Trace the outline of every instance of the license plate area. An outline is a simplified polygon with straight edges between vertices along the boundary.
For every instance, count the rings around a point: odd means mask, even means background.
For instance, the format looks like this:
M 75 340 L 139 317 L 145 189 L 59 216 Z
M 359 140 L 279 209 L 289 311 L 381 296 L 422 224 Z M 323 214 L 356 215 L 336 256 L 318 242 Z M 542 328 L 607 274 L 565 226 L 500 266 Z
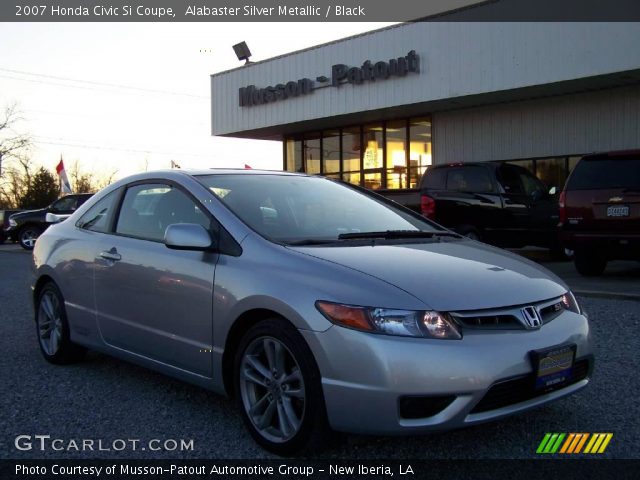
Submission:
M 531 356 L 534 368 L 534 388 L 538 391 L 551 391 L 565 386 L 570 380 L 572 376 L 576 352 L 576 344 L 566 344 L 550 348 L 532 351 Z
M 606 213 L 607 217 L 629 217 L 629 205 L 611 205 L 607 207 Z

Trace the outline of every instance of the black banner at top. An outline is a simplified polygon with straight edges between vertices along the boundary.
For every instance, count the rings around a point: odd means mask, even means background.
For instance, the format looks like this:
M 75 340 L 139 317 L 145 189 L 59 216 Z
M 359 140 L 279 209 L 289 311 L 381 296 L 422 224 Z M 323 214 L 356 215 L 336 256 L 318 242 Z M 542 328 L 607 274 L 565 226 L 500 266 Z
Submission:
M 433 0 L 426 1 L 400 0 L 195 0 L 3 0 L 0 4 L 0 22 L 288 22 L 349 22 L 456 21 L 475 22 L 577 21 L 586 22 L 613 21 L 640 21 L 640 2 L 636 0 Z

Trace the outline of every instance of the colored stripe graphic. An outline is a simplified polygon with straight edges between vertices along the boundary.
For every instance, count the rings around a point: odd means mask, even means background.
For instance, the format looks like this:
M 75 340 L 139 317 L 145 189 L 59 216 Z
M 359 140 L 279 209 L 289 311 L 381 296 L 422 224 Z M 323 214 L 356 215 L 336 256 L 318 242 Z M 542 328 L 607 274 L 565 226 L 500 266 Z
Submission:
M 538 447 L 535 453 L 544 454 L 553 454 L 557 453 L 564 454 L 599 454 L 604 453 L 613 436 L 613 433 L 596 433 L 592 434 L 586 433 L 546 433 Z

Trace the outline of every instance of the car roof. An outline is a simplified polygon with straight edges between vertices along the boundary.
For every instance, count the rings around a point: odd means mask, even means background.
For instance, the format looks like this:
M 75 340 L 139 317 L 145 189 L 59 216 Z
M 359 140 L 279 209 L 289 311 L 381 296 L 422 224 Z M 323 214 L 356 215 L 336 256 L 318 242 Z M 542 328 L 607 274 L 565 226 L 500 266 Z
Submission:
M 636 149 L 630 150 L 623 150 L 603 152 L 598 152 L 585 155 L 583 158 L 589 159 L 590 158 L 604 158 L 617 157 L 636 156 L 640 156 L 640 150 Z
M 210 169 L 181 169 L 180 171 L 192 176 L 217 174 L 218 175 L 243 174 L 244 175 L 275 175 L 298 176 L 307 176 L 309 175 L 293 172 L 288 172 L 280 170 L 255 169 L 231 168 L 212 168 Z M 171 172 L 176 172 L 175 168 L 174 170 L 168 170 Z M 161 172 L 167 172 L 166 171 L 159 171 Z

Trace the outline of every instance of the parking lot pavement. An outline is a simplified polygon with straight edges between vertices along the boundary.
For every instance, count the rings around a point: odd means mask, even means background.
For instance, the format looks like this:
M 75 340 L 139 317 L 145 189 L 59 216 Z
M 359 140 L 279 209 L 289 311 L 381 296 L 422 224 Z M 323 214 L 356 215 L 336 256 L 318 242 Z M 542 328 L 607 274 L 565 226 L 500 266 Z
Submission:
M 627 299 L 640 300 L 640 262 L 632 261 L 610 261 L 603 275 L 596 277 L 584 277 L 578 273 L 572 261 L 553 261 L 546 249 L 527 248 L 525 249 L 516 249 L 512 251 L 533 260 L 547 268 L 564 280 L 575 293 L 587 296 L 597 297 Z
M 255 445 L 243 427 L 240 415 L 232 401 L 199 388 L 101 354 L 90 353 L 84 362 L 64 367 L 47 364 L 42 358 L 38 349 L 29 294 L 29 254 L 12 246 L 0 246 L 0 334 L 3 350 L 0 359 L 0 458 L 144 458 L 233 458 L 240 459 L 271 458 L 268 454 Z M 532 458 L 546 432 L 613 432 L 614 436 L 606 451 L 599 458 L 640 458 L 640 404 L 637 400 L 640 378 L 637 374 L 637 353 L 640 346 L 640 303 L 635 301 L 579 297 L 579 301 L 590 315 L 597 365 L 591 385 L 579 393 L 532 411 L 499 421 L 460 430 L 417 437 L 344 436 L 314 457 L 329 459 L 395 459 Z M 17 451 L 14 441 L 17 435 L 44 435 L 67 440 L 102 439 L 107 446 L 116 439 L 140 439 L 143 443 L 155 439 L 193 439 L 194 449 L 189 451 L 146 451 L 126 449 L 122 451 L 29 450 Z

